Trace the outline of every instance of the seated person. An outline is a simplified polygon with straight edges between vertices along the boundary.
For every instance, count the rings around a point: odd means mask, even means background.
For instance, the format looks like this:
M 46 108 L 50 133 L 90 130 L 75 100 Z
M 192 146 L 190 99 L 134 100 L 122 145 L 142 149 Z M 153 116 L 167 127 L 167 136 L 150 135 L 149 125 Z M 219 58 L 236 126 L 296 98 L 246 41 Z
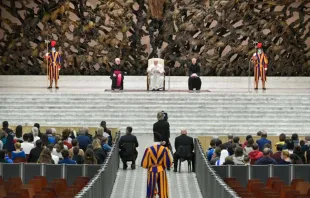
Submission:
M 26 161 L 26 156 L 25 152 L 21 149 L 21 143 L 17 142 L 14 146 L 15 146 L 15 151 L 12 152 L 12 159 L 13 161 L 18 158 L 24 158 Z
M 131 161 L 132 162 L 131 167 L 131 169 L 135 169 L 135 162 L 138 155 L 138 153 L 136 149 L 139 145 L 136 136 L 132 135 L 132 127 L 127 127 L 126 130 L 126 135 L 125 135 L 120 138 L 119 145 L 120 153 L 119 153 L 123 163 L 123 169 L 127 169 L 127 161 Z
M 60 164 L 77 164 L 76 161 L 72 160 L 69 158 L 69 154 L 68 150 L 65 150 L 65 149 L 61 151 L 62 157 L 63 155 L 63 160 L 61 160 L 57 163 Z
M 84 157 L 80 155 L 79 154 L 79 149 L 80 151 L 79 147 L 75 146 L 77 147 L 73 147 L 73 155 L 72 160 L 76 161 L 77 164 L 83 164 L 84 162 Z
M 158 65 L 158 60 L 155 59 L 154 62 L 154 64 L 149 65 L 147 71 L 149 73 L 150 79 L 150 85 L 149 83 L 150 90 L 155 91 L 155 90 L 160 91 L 158 90 L 163 89 L 164 85 L 164 66 L 159 64 Z
M 38 159 L 39 159 L 40 155 L 44 148 L 42 146 L 43 142 L 42 144 L 42 140 L 38 139 L 40 140 L 37 140 L 35 144 L 36 144 L 36 147 L 32 149 L 31 150 L 27 161 L 31 163 L 37 163 Z
M 192 161 L 192 169 L 194 173 L 195 171 L 195 156 L 193 152 L 194 151 L 194 147 L 193 138 L 188 136 L 187 135 L 187 131 L 188 130 L 185 129 L 181 130 L 181 135 L 175 138 L 175 148 L 176 152 L 174 154 L 174 172 L 177 172 L 178 161 L 180 158 L 184 158 L 186 160 L 188 159 Z
M 102 148 L 106 153 L 111 151 L 112 148 L 108 145 L 108 138 L 106 137 L 102 137 Z
M 6 152 L 4 150 L 0 150 L 0 163 L 9 163 L 5 158 Z
M 201 86 L 201 80 L 199 76 L 200 76 L 200 66 L 195 58 L 192 59 L 192 63 L 189 67 L 189 75 L 188 84 L 189 90 L 194 90 L 192 89 L 200 90 Z
M 114 90 L 114 89 L 118 89 L 123 90 L 123 78 L 124 80 L 123 72 L 121 70 L 120 59 L 118 58 L 115 59 L 115 64 L 112 66 L 111 71 L 111 77 L 110 77 L 112 81 L 111 89 Z

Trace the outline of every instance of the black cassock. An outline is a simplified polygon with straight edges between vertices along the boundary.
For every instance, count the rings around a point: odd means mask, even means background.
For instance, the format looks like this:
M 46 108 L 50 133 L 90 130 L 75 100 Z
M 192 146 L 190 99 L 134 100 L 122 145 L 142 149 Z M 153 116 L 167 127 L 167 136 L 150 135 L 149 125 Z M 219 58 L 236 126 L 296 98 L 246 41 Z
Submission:
M 188 86 L 189 90 L 194 90 L 192 89 L 200 90 L 201 86 L 201 81 L 200 76 L 199 78 L 200 74 L 200 66 L 197 64 L 191 64 L 189 68 L 189 73 Z M 194 73 L 195 73 L 199 76 L 198 77 L 192 77 L 190 76 Z
M 110 77 L 112 81 L 111 89 L 113 90 L 114 89 L 121 89 L 121 90 L 123 89 L 123 85 L 124 73 L 122 70 L 122 66 L 120 65 L 114 64 L 111 69 L 111 75 Z M 118 78 L 119 73 L 121 76 L 121 78 Z M 116 76 L 113 76 L 113 74 L 116 74 Z M 118 82 L 119 81 L 121 82 Z

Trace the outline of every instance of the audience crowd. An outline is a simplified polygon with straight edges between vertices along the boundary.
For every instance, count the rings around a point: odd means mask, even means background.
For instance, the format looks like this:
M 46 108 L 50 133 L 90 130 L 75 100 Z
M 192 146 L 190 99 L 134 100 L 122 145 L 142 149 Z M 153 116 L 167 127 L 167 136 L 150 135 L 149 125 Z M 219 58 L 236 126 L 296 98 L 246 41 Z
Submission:
M 112 138 L 111 131 L 106 126 L 106 122 L 102 121 L 99 128 L 97 128 L 96 133 L 94 137 L 89 133 L 88 128 L 80 128 L 78 133 L 72 129 L 68 128 L 62 131 L 61 135 L 56 133 L 56 128 L 48 128 L 45 133 L 40 131 L 40 125 L 36 123 L 30 132 L 27 133 L 23 131 L 23 127 L 20 125 L 16 127 L 15 132 L 10 128 L 8 122 L 4 121 L 0 130 L 0 163 L 26 162 L 31 163 L 60 164 L 103 164 L 108 154 L 111 150 L 112 142 Z
M 206 153 L 206 156 L 211 165 L 248 165 L 253 164 L 257 165 L 278 164 L 310 164 L 310 152 L 309 148 L 310 144 L 310 136 L 306 136 L 304 140 L 299 140 L 298 134 L 292 134 L 291 137 L 288 137 L 283 133 L 279 135 L 279 142 L 275 143 L 276 149 L 274 152 L 272 148 L 273 143 L 267 138 L 267 134 L 265 131 L 261 132 L 261 131 L 256 134 L 261 137 L 255 141 L 251 135 L 246 136 L 245 142 L 241 143 L 239 136 L 228 135 L 228 141 L 224 143 L 218 137 L 214 137 L 210 142 L 210 146 Z

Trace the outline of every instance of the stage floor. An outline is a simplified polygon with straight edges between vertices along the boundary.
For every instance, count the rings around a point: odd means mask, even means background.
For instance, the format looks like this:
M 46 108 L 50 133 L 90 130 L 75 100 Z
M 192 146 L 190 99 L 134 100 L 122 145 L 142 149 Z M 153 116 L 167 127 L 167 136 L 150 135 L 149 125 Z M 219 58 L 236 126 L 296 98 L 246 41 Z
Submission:
M 52 89 L 47 89 L 48 84 L 46 76 L 2 76 L 0 78 L 0 93 L 8 92 L 13 93 L 31 92 L 34 93 L 76 93 L 111 93 L 111 81 L 109 76 L 60 76 L 59 84 L 60 90 Z M 281 93 L 304 94 L 310 93 L 310 77 L 269 77 L 266 84 L 267 90 L 263 92 L 262 88 L 257 91 L 253 91 L 253 77 L 251 77 L 250 82 L 248 77 L 201 77 L 202 81 L 202 87 L 200 93 L 248 93 Z M 125 76 L 124 90 L 120 92 L 146 92 L 146 76 Z M 188 89 L 188 76 L 174 76 L 170 78 L 170 91 L 169 90 L 169 77 L 166 77 L 166 92 L 189 92 Z

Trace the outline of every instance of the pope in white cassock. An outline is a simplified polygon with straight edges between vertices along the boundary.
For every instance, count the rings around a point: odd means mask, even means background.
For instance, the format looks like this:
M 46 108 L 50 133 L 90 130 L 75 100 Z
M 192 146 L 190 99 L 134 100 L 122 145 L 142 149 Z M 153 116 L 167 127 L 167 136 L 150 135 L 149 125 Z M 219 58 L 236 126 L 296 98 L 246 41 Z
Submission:
M 150 90 L 154 91 L 157 90 L 163 89 L 164 85 L 163 86 L 164 80 L 164 66 L 158 63 L 158 60 L 155 59 L 153 64 L 149 65 L 147 71 L 149 73 L 150 79 Z

